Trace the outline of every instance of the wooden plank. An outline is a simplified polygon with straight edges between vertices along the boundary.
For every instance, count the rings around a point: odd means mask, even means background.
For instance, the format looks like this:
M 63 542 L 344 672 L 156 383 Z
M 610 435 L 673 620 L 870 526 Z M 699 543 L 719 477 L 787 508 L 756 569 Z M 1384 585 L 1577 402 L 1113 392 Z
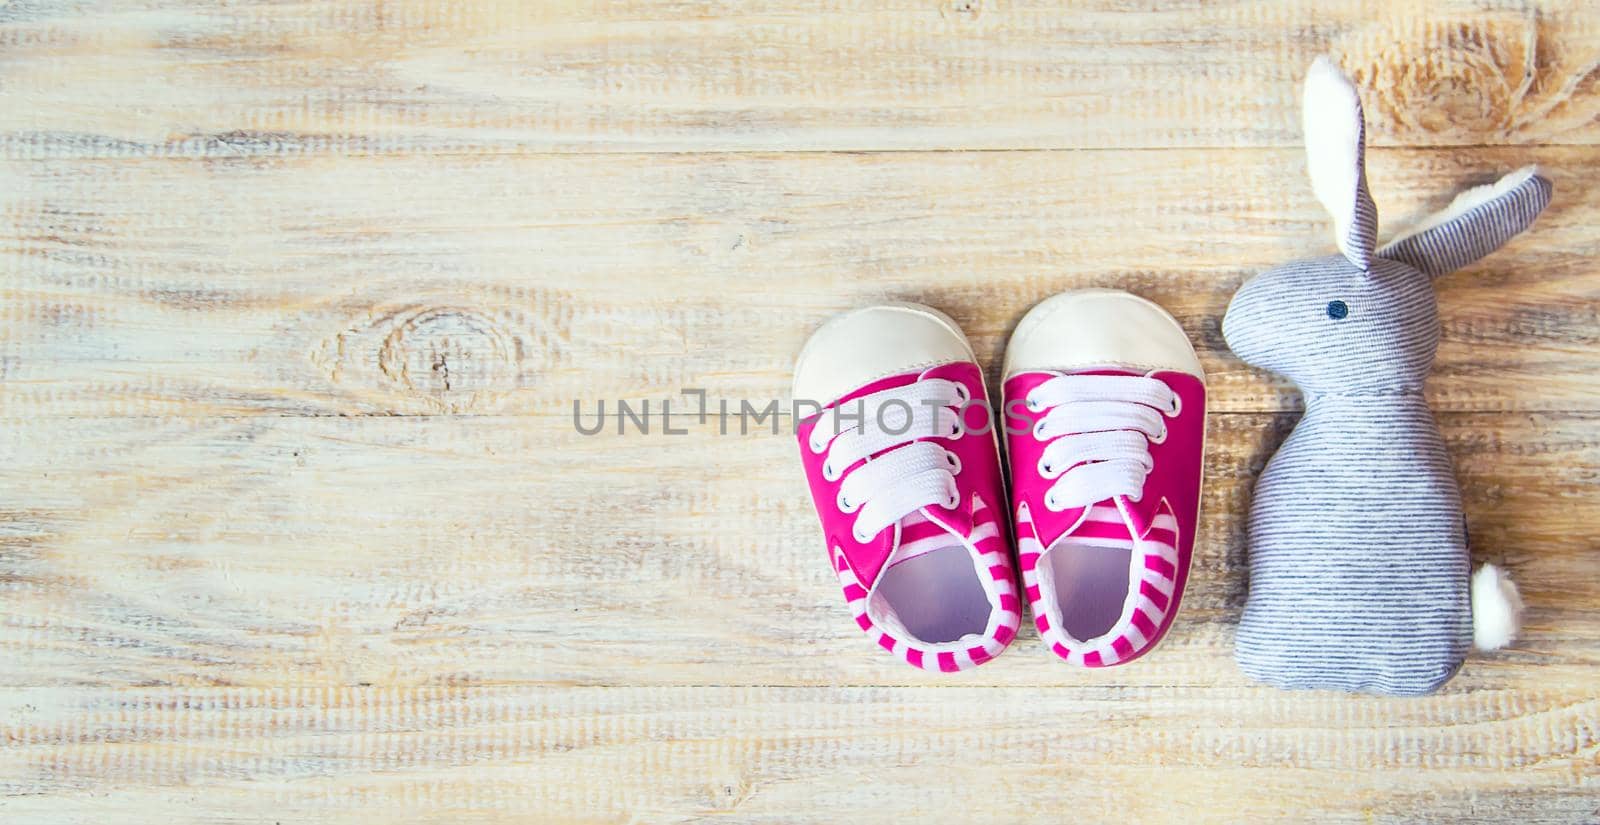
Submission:
M 222 158 L 381 152 L 877 149 L 1286 146 L 1300 143 L 1298 82 L 1313 56 L 1330 53 L 1359 80 L 1368 99 L 1370 136 L 1383 145 L 1596 143 L 1600 110 L 1600 8 L 1583 0 L 1558 0 L 1504 7 L 1467 2 L 1204 3 L 1172 15 L 1169 3 L 1121 0 L 1063 6 L 1038 0 L 843 0 L 798 8 L 786 3 L 634 0 L 448 3 L 431 0 L 271 3 L 210 0 L 178 6 L 153 0 L 46 3 L 0 3 L 0 73 L 9 102 L 0 108 L 0 157 L 163 155 Z
M 35 690 L 0 693 L 7 747 L 0 752 L 0 809 L 15 821 L 166 823 L 173 821 L 268 821 L 370 822 L 374 821 L 569 822 L 680 821 L 719 817 L 751 822 L 1037 821 L 1080 810 L 1078 821 L 1319 822 L 1504 821 L 1566 824 L 1591 819 L 1600 787 L 1593 761 L 1600 742 L 1600 703 L 1591 690 L 1475 691 L 1424 701 L 1234 689 L 1008 688 L 472 688 L 424 686 L 409 688 L 254 689 L 241 687 Z
M 789 435 L 722 435 L 713 424 L 684 435 L 580 435 L 559 418 L 457 417 L 39 419 L 11 422 L 0 434 L 0 487 L 8 493 L 0 521 L 0 687 L 566 685 L 951 685 L 884 656 L 852 623 L 829 569 Z M 1442 417 L 1462 484 L 1478 558 L 1503 564 L 1520 583 L 1530 610 L 1524 638 L 1509 653 L 1473 658 L 1449 691 L 1591 689 L 1600 642 L 1600 564 L 1590 540 L 1598 509 L 1588 492 L 1600 478 L 1595 415 L 1454 414 Z M 1000 661 L 962 675 L 953 684 L 1240 688 L 1247 684 L 1231 663 L 1232 631 L 1246 591 L 1242 531 L 1250 483 L 1295 416 L 1234 414 L 1211 418 L 1203 521 L 1182 617 L 1161 649 L 1136 665 L 1091 673 L 1066 667 L 1045 651 L 1029 627 Z
M 1293 410 L 1299 398 L 1285 383 L 1246 368 L 1227 352 L 1217 325 L 1232 292 L 1249 274 L 1299 257 L 1332 252 L 1330 222 L 1312 197 L 1298 149 L 1172 151 L 834 154 L 288 158 L 229 161 L 81 160 L 0 164 L 0 416 L 438 414 L 568 415 L 573 399 L 663 398 L 691 386 L 734 399 L 786 399 L 793 357 L 810 331 L 831 313 L 885 299 L 931 302 L 961 320 L 986 364 L 997 364 L 1010 327 L 1034 302 L 1073 286 L 1121 286 L 1170 307 L 1195 340 L 1211 378 L 1214 410 Z M 1556 202 L 1531 233 L 1486 260 L 1439 282 L 1445 338 L 1429 391 L 1437 408 L 1453 410 L 1595 410 L 1592 376 L 1600 369 L 1600 245 L 1592 230 L 1600 183 L 1600 148 L 1378 150 L 1368 165 L 1381 208 L 1396 228 L 1442 206 L 1459 189 L 1531 161 L 1542 162 L 1557 184 Z

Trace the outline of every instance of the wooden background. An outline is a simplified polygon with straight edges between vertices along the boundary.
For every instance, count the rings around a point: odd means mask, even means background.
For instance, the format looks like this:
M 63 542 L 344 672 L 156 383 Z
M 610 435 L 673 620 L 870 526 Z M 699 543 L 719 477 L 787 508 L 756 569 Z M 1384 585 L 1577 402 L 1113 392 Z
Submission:
M 0 822 L 684 821 L 1458 821 L 1600 821 L 1600 500 L 1600 8 L 1589 2 L 1090 3 L 1068 9 L 1019 0 L 295 1 L 0 0 Z M 1160 651 L 1130 667 L 1089 673 L 1057 663 L 1028 631 L 998 662 L 953 678 L 922 674 L 881 655 L 855 628 L 833 583 L 788 434 L 578 435 L 572 401 L 664 399 L 695 386 L 717 400 L 784 398 L 794 353 L 829 314 L 887 298 L 928 302 L 957 317 L 991 365 L 1016 319 L 1042 297 L 1084 285 L 1125 287 L 1167 305 L 1197 341 L 1214 393 L 1203 522 L 1184 616 Z M 1532 233 L 1439 285 L 1445 337 L 1429 391 L 1456 459 L 1479 559 L 1508 567 L 1530 604 L 1524 639 L 1500 655 L 1475 657 L 1440 696 L 1415 701 L 1252 687 L 1231 663 L 1231 640 L 1246 588 L 1240 528 L 1253 476 L 1296 418 L 1296 393 L 1229 356 L 1217 328 L 1231 290 L 1259 269 L 1334 248 L 1299 150 L 1298 80 L 1322 52 L 1352 72 L 1367 101 L 1373 192 L 1391 229 L 1441 206 L 1458 190 L 1534 160 L 1556 181 L 1556 201 Z

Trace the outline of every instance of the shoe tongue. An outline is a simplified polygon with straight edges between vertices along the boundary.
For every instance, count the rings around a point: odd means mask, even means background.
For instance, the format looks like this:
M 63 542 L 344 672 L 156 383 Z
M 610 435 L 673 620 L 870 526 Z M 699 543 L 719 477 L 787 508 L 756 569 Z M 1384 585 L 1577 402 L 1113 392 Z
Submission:
M 960 543 L 956 536 L 946 527 L 929 519 L 920 510 L 903 518 L 899 524 L 900 542 L 891 555 L 885 569 L 941 549 Z
M 1103 541 L 1115 546 L 1117 542 L 1125 543 L 1131 540 L 1137 535 L 1120 507 L 1112 500 L 1108 499 L 1085 508 L 1077 522 L 1061 534 L 1060 538 L 1070 538 L 1092 544 Z
M 1062 515 L 1071 519 L 1061 531 L 1051 536 L 1040 531 L 1039 538 L 1044 547 L 1050 547 L 1063 538 L 1070 537 L 1092 543 L 1103 540 L 1115 547 L 1117 542 L 1125 542 L 1135 539 L 1146 539 L 1153 526 L 1157 508 L 1119 496 L 1084 508 L 1065 511 Z
M 1058 514 L 1050 514 L 1060 519 L 1051 524 L 1036 524 L 1035 528 L 1042 544 L 1047 547 L 1064 537 L 1095 539 L 1100 538 L 1123 541 L 1146 538 L 1153 527 L 1157 508 L 1145 502 L 1135 502 L 1124 496 L 1117 496 L 1083 508 L 1070 508 Z

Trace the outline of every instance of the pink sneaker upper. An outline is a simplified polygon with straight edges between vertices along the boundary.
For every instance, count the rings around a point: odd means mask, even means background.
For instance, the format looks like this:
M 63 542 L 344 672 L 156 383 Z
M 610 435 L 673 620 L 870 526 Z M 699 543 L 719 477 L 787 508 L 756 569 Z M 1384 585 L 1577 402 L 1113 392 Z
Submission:
M 1056 654 L 1077 665 L 1104 666 L 1129 662 L 1154 646 L 1167 631 L 1177 612 L 1190 565 L 1203 461 L 1205 391 L 1201 380 L 1185 373 L 1157 372 L 1148 376 L 1169 386 L 1181 404 L 1176 416 L 1163 415 L 1165 434 L 1154 444 L 1141 431 L 1136 434 L 1148 443 L 1150 466 L 1137 496 L 1118 495 L 1083 504 L 1050 507 L 1050 491 L 1060 477 L 1084 466 L 1048 467 L 1048 477 L 1039 467 L 1049 443 L 1083 434 L 1074 431 L 1049 439 L 1035 438 L 1034 429 L 1050 409 L 1030 410 L 1015 401 L 1008 405 L 1009 431 L 1023 431 L 1008 436 L 1020 560 L 1030 605 L 1040 635 Z M 1005 383 L 1006 399 L 1021 399 L 1056 375 L 1045 373 L 1023 373 Z M 1076 543 L 1089 555 L 1109 558 L 1068 560 L 1040 568 L 1046 547 L 1063 554 Z M 1079 602 L 1097 602 L 1077 611 L 1062 592 L 1069 591 Z M 1117 614 L 1113 623 L 1103 629 L 1108 601 Z M 1102 369 L 1088 375 L 1140 375 Z M 1092 579 L 1074 588 L 1066 577 Z M 1110 593 L 1090 593 L 1090 589 L 1116 588 Z M 1096 628 L 1076 635 L 1071 631 L 1084 626 Z
M 1202 478 L 1205 425 L 1205 385 L 1191 346 L 1175 321 L 1155 304 L 1127 294 L 1096 289 L 1057 296 L 1029 313 L 1014 335 L 1004 387 L 1005 428 L 1010 466 L 1012 503 L 1023 582 L 1039 634 L 1050 650 L 1073 664 L 1096 667 L 1127 663 L 1153 648 L 1168 631 L 1178 611 L 1191 563 Z
M 990 660 L 1011 643 L 1020 622 L 1020 606 L 1002 511 L 1003 489 L 993 424 L 989 418 L 981 372 L 975 363 L 958 361 L 876 380 L 846 394 L 797 427 L 801 457 L 835 570 L 858 625 L 882 647 L 916 667 L 955 672 Z M 918 501 L 926 502 L 901 515 L 897 512 Z M 863 422 L 849 417 L 860 410 Z M 850 500 L 866 493 L 866 501 Z

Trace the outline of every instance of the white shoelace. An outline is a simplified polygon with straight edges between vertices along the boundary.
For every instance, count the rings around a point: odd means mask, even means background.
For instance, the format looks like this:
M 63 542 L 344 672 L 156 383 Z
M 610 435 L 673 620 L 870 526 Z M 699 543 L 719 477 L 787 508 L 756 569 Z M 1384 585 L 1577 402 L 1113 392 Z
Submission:
M 953 508 L 960 502 L 954 476 L 962 470 L 958 456 L 933 442 L 916 440 L 930 437 L 949 438 L 962 433 L 960 409 L 971 399 L 964 385 L 943 379 L 926 379 L 909 385 L 873 393 L 824 411 L 810 435 L 809 446 L 813 453 L 827 453 L 822 475 L 831 482 L 845 475 L 835 504 L 842 513 L 854 513 L 853 534 L 856 541 L 865 543 L 882 530 L 926 506 Z M 851 467 L 865 458 L 865 463 L 851 471 Z
M 1154 466 L 1149 445 L 1162 443 L 1168 434 L 1164 417 L 1176 417 L 1182 405 L 1176 393 L 1161 380 L 1142 376 L 1066 375 L 1050 379 L 1030 391 L 1023 401 L 1030 412 L 1049 411 L 1035 423 L 1032 435 L 1036 440 L 1049 442 L 1036 468 L 1042 477 L 1056 480 L 1047 493 L 1044 506 L 1054 511 L 1086 506 L 1120 495 L 1137 502 L 1142 495 L 1145 478 Z

